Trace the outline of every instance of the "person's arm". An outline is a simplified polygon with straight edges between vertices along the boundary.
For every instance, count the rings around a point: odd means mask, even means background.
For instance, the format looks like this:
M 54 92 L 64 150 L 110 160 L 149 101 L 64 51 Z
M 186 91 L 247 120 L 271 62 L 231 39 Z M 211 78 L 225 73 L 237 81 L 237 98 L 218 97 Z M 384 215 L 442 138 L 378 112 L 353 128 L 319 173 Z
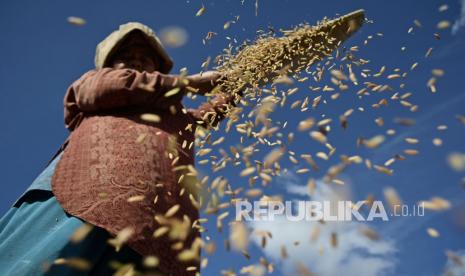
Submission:
M 194 109 L 188 109 L 188 113 L 193 117 L 197 124 L 207 128 L 217 126 L 220 121 L 224 119 L 231 108 L 235 107 L 243 92 L 235 93 L 236 94 L 219 91 L 213 98 Z M 191 75 L 186 78 L 189 82 L 189 86 L 198 90 L 196 94 L 204 95 L 211 92 L 219 83 L 222 77 L 221 73 L 214 71 L 208 71 L 201 74 Z
M 234 107 L 242 95 L 242 91 L 236 94 L 220 91 L 211 99 L 209 101 L 202 104 L 197 109 L 188 109 L 188 113 L 193 117 L 197 124 L 206 127 L 213 127 L 217 126 L 219 122 L 225 118 L 229 110 Z M 193 75 L 187 77 L 190 86 L 199 90 L 196 94 L 204 95 L 211 92 L 219 83 L 221 80 L 222 75 L 216 71 L 207 71 L 206 73 Z
M 159 97 L 163 97 L 166 92 L 174 88 L 183 86 L 180 80 L 179 76 L 168 75 L 157 72 L 150 73 L 146 72 L 140 72 L 130 69 L 119 69 L 106 68 L 99 70 L 92 70 L 85 74 L 71 85 L 66 93 L 64 101 L 65 109 L 65 124 L 67 128 L 72 130 L 77 125 L 76 122 L 83 113 L 91 113 L 111 110 L 123 107 L 150 105 L 156 102 Z
M 218 85 L 218 81 L 221 79 L 222 75 L 217 71 L 207 71 L 205 72 L 192 75 L 186 77 L 188 87 L 195 89 L 195 94 L 204 95 L 210 92 L 214 89 L 214 87 Z
M 232 108 L 236 106 L 236 104 L 242 95 L 242 93 L 232 94 L 220 92 L 212 99 L 202 104 L 196 109 L 188 109 L 188 113 L 193 117 L 197 124 L 207 128 L 217 126 L 220 121 L 224 119 L 230 110 Z

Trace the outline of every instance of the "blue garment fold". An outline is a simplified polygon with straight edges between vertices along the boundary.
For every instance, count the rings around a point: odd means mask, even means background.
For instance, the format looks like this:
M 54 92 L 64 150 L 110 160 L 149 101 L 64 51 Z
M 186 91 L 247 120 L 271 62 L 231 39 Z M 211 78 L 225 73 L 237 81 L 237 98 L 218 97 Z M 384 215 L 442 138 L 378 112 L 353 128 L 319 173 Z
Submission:
M 112 260 L 121 263 L 133 263 L 137 269 L 142 270 L 142 257 L 126 245 L 118 252 L 106 242 L 112 236 L 104 229 L 94 226 L 84 240 L 78 243 L 71 242 L 70 237 L 75 231 L 86 223 L 78 218 L 66 213 L 54 196 L 51 190 L 51 181 L 56 165 L 61 157 L 60 153 L 35 180 L 23 195 L 17 200 L 15 204 L 0 220 L 0 276 L 12 275 L 16 276 L 45 275 L 112 275 L 115 271 L 109 265 Z M 57 258 L 78 258 L 86 260 L 90 265 L 90 269 L 83 271 L 64 265 L 53 264 Z
M 62 151 L 61 153 L 57 155 L 39 175 L 32 183 L 27 189 L 18 199 L 13 205 L 13 206 L 17 206 L 20 204 L 22 199 L 30 192 L 35 190 L 48 191 L 52 191 L 51 184 L 52 177 L 55 170 L 55 168 L 61 157 L 63 153 Z

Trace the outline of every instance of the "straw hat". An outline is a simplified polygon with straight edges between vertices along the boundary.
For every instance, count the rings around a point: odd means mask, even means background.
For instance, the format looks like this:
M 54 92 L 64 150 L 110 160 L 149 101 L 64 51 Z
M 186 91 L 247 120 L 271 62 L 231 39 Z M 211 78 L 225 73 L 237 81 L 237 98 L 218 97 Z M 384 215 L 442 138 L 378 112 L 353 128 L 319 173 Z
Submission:
M 130 22 L 119 26 L 119 29 L 113 32 L 97 45 L 96 49 L 95 60 L 95 68 L 100 69 L 107 65 L 108 59 L 115 50 L 119 47 L 121 43 L 131 32 L 136 31 L 141 31 L 147 39 L 147 40 L 160 59 L 160 72 L 164 73 L 168 73 L 173 66 L 173 60 L 169 57 L 160 40 L 155 34 L 153 30 L 147 26 L 137 22 Z

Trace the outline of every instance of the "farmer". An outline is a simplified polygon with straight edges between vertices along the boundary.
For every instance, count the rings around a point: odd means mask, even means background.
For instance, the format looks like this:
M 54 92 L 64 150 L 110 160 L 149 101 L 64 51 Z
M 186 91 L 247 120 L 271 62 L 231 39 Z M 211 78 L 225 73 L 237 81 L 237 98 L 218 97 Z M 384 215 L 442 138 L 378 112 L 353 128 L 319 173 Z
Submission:
M 109 275 L 116 269 L 132 269 L 149 271 L 165 275 L 192 275 L 199 271 L 200 240 L 196 191 L 193 143 L 196 126 L 208 127 L 216 126 L 238 99 L 237 95 L 230 95 L 222 92 L 196 109 L 185 109 L 181 101 L 187 91 L 195 91 L 200 95 L 211 92 L 221 75 L 214 71 L 189 76 L 169 75 L 173 63 L 153 31 L 140 23 L 126 23 L 96 46 L 95 69 L 86 73 L 69 87 L 64 99 L 65 125 L 72 133 L 46 168 L 0 221 L 0 275 Z

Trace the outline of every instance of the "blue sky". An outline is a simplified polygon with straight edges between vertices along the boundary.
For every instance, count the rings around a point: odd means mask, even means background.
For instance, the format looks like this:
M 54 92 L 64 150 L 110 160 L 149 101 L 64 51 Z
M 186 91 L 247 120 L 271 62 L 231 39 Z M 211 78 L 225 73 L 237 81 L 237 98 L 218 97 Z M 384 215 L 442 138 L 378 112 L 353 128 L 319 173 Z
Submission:
M 229 232 L 217 233 L 213 217 L 207 235 L 217 243 L 217 252 L 209 258 L 209 264 L 202 274 L 215 276 L 223 269 L 239 269 L 243 266 L 257 263 L 260 255 L 275 263 L 275 275 L 291 273 L 296 261 L 301 261 L 311 269 L 327 275 L 337 274 L 333 267 L 343 269 L 350 275 L 375 275 L 369 273 L 386 273 L 390 275 L 437 275 L 451 265 L 445 254 L 446 250 L 465 252 L 464 224 L 465 190 L 461 183 L 464 173 L 455 172 L 447 165 L 446 158 L 451 151 L 465 153 L 465 129 L 454 117 L 458 114 L 465 115 L 465 98 L 463 80 L 465 73 L 465 26 L 452 34 L 450 29 L 437 31 L 436 24 L 442 20 L 464 20 L 463 5 L 458 1 L 359 1 L 259 0 L 258 16 L 255 16 L 254 0 L 203 1 L 207 11 L 200 17 L 194 17 L 201 5 L 200 1 L 66 1 L 28 1 L 4 2 L 0 3 L 0 24 L 3 28 L 0 46 L 0 125 L 0 169 L 4 189 L 0 196 L 0 213 L 4 213 L 41 171 L 68 134 L 63 125 L 63 96 L 71 82 L 92 68 L 96 44 L 119 25 L 128 21 L 141 21 L 156 30 L 175 25 L 186 29 L 189 39 L 184 47 L 167 49 L 175 62 L 173 73 L 186 66 L 192 73 L 200 70 L 201 63 L 209 56 L 215 57 L 228 45 L 227 36 L 241 40 L 254 38 L 257 30 L 272 26 L 276 28 L 288 28 L 305 21 L 313 23 L 325 16 L 332 16 L 363 8 L 374 23 L 366 25 L 348 42 L 347 46 L 362 45 L 367 36 L 382 32 L 384 37 L 376 37 L 360 50 L 359 56 L 371 61 L 369 68 L 376 71 L 385 64 L 387 73 L 398 67 L 405 71 L 416 61 L 420 65 L 405 81 L 406 87 L 403 92 L 413 92 L 412 101 L 420 107 L 415 114 L 396 103 L 376 110 L 369 106 L 381 98 L 368 97 L 360 100 L 354 95 L 356 88 L 346 92 L 336 101 L 331 101 L 328 95 L 322 95 L 329 101 L 310 114 L 278 109 L 272 116 L 275 121 L 288 121 L 290 129 L 295 129 L 299 121 L 309 116 L 320 119 L 323 114 L 336 120 L 347 108 L 365 107 L 366 113 L 355 111 L 345 132 L 335 124 L 329 138 L 343 154 L 358 154 L 380 164 L 406 148 L 417 148 L 419 155 L 393 165 L 395 175 L 389 176 L 368 170 L 361 165 L 352 167 L 343 174 L 352 198 L 360 201 L 370 193 L 381 199 L 383 187 L 393 186 L 407 205 L 436 196 L 448 199 L 454 205 L 449 211 L 438 213 L 429 213 L 424 217 L 394 219 L 386 223 L 373 223 L 373 227 L 380 233 L 381 241 L 375 243 L 365 240 L 356 233 L 357 223 L 327 226 L 337 228 L 341 240 L 339 249 L 329 249 L 321 256 L 315 246 L 303 240 L 298 247 L 288 249 L 291 257 L 283 262 L 275 253 L 281 244 L 292 244 L 296 239 L 306 239 L 314 225 L 298 224 L 248 225 L 257 228 L 264 227 L 274 230 L 276 239 L 263 251 L 252 240 L 249 251 L 252 257 L 249 261 L 239 253 L 226 252 L 222 245 Z M 294 172 L 301 167 L 286 163 L 289 173 L 273 181 L 266 194 L 282 194 L 288 200 L 309 198 L 297 186 L 304 186 L 309 176 L 319 179 L 328 167 L 335 164 L 337 157 L 327 162 L 318 161 L 322 171 L 303 176 Z M 358 136 L 370 137 L 384 132 L 389 128 L 395 128 L 398 134 L 388 138 L 380 148 L 372 150 L 355 147 Z M 299 134 L 290 149 L 300 154 L 323 150 L 305 135 Z M 446 74 L 438 80 L 438 93 L 433 94 L 425 87 L 433 68 L 443 68 Z M 246 179 L 236 177 L 238 169 L 230 167 L 221 172 L 234 188 L 247 187 Z M 408 117 L 418 121 L 414 127 L 402 127 L 392 122 L 394 117 Z M 78 16 L 87 19 L 87 25 L 79 27 L 66 23 L 67 16 Z M 433 227 L 442 234 L 434 240 L 426 234 L 426 227 Z M 201 43 L 209 30 L 218 33 L 206 46 Z M 417 137 L 421 142 L 413 147 L 402 140 L 406 137 Z M 223 24 L 240 14 L 240 20 L 224 31 Z M 223 147 L 238 144 L 237 135 L 230 135 Z M 317 95 L 307 89 L 313 83 L 307 83 L 299 88 L 313 98 Z M 413 35 L 406 32 L 419 19 L 424 27 L 414 29 Z M 381 116 L 387 121 L 384 127 L 375 126 L 374 119 Z M 434 147 L 430 141 L 438 136 L 445 143 L 440 147 Z M 434 48 L 432 56 L 426 60 L 424 56 L 429 46 Z M 446 3 L 450 8 L 440 14 L 437 7 Z M 449 126 L 443 133 L 435 129 L 441 123 Z M 441 40 L 434 39 L 433 32 L 441 33 Z M 334 191 L 319 191 L 326 196 Z M 297 94 L 295 99 L 303 98 L 306 94 Z M 199 170 L 208 173 L 207 169 L 199 165 Z M 457 218 L 461 214 L 461 227 Z M 214 137 L 225 135 L 221 132 Z

